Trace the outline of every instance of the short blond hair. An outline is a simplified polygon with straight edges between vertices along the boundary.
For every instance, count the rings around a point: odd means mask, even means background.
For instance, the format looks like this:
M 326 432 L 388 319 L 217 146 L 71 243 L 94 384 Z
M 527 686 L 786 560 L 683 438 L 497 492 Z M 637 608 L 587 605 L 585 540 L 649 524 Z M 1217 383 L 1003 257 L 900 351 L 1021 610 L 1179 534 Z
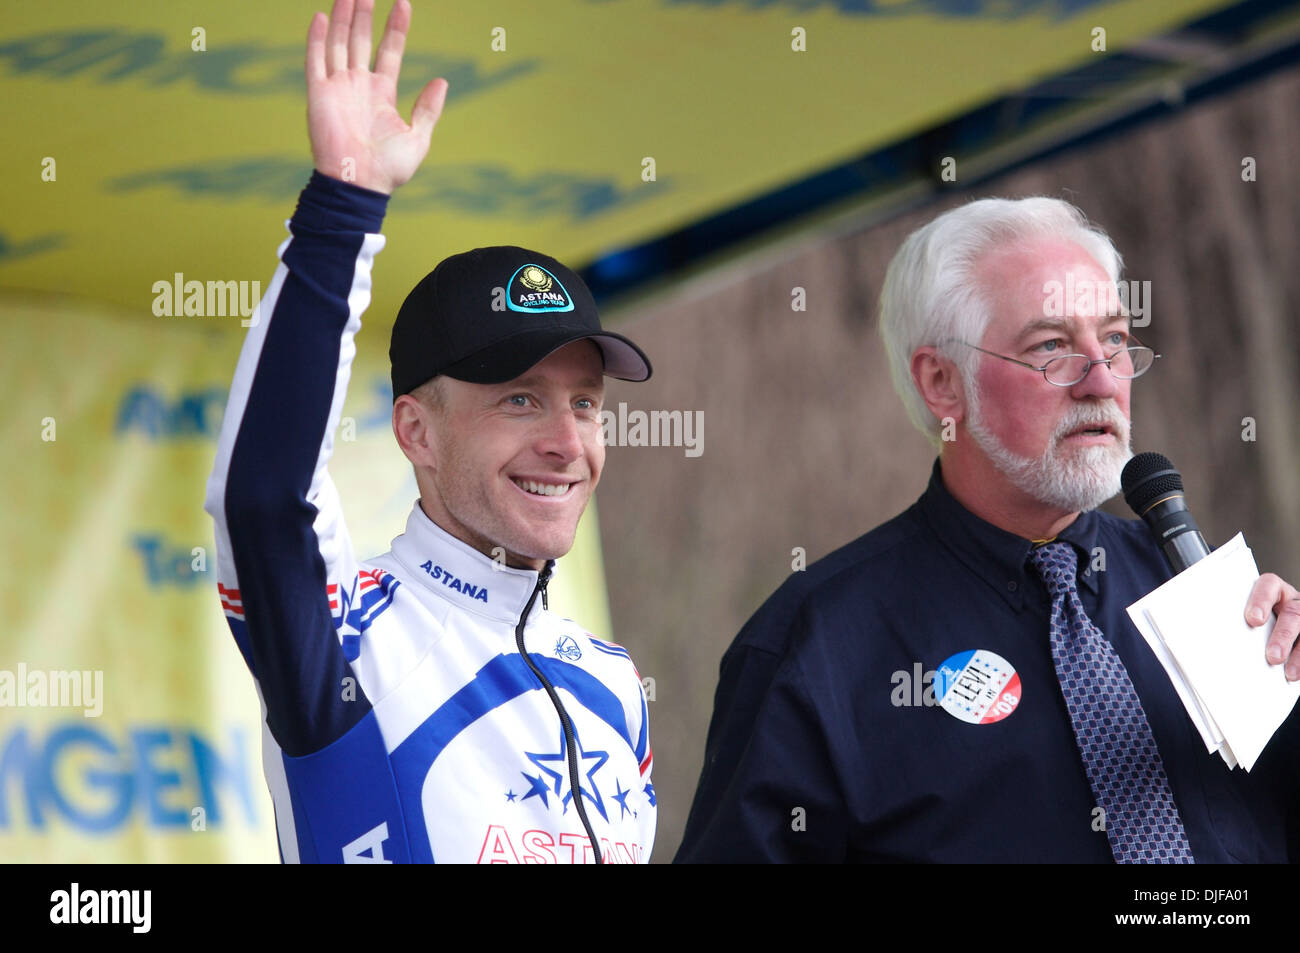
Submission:
M 435 376 L 414 389 L 410 393 L 417 401 L 437 411 L 441 412 L 446 407 L 446 399 L 442 384 L 442 376 Z

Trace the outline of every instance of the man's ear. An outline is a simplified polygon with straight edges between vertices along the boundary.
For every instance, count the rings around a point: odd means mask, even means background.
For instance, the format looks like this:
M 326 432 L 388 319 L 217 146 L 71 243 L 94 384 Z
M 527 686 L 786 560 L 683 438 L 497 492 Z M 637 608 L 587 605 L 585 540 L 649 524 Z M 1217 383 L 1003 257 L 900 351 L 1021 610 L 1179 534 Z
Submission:
M 910 368 L 914 383 L 930 411 L 941 421 L 950 418 L 957 422 L 963 421 L 965 411 L 965 396 L 959 371 L 953 361 L 933 346 L 926 346 L 917 349 L 912 356 Z
M 410 462 L 418 468 L 423 467 L 437 469 L 436 453 L 435 414 L 410 394 L 399 396 L 393 407 L 392 426 L 395 439 Z

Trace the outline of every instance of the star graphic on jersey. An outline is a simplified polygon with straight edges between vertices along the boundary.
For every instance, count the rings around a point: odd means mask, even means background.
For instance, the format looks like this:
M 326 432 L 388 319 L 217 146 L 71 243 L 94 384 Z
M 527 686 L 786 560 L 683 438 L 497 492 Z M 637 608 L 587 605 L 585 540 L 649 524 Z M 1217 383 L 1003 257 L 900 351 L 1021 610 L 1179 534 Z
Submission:
M 651 807 L 657 806 L 657 804 L 655 792 L 652 783 L 648 782 L 643 789 L 644 792 L 647 796 Z
M 617 793 L 613 796 L 613 800 L 617 802 L 621 808 L 620 819 L 628 813 L 636 813 L 626 805 L 626 799 L 632 790 L 625 790 L 621 789 L 621 784 L 616 778 L 616 789 Z
M 576 725 L 572 727 L 580 772 L 584 762 L 595 761 L 594 765 L 585 773 L 591 788 L 579 784 L 579 793 L 594 805 L 604 820 L 609 820 L 601 795 L 596 785 L 594 775 L 609 759 L 607 751 L 584 751 L 577 733 Z M 553 793 L 560 797 L 563 783 L 567 778 L 568 750 L 565 735 L 561 730 L 560 752 L 553 754 L 525 752 L 530 761 L 553 780 Z M 572 790 L 563 794 L 561 801 L 565 814 L 573 795 Z M 544 762 L 558 762 L 565 770 L 563 774 L 549 767 Z
M 516 796 L 511 788 L 505 795 L 508 802 L 515 802 Z
M 549 808 L 547 793 L 548 789 L 546 783 L 542 780 L 541 776 L 532 777 L 524 774 L 524 778 L 530 783 L 530 790 L 522 796 L 521 801 L 526 800 L 531 797 L 536 796 L 540 797 L 545 807 Z
M 525 752 L 526 756 L 550 779 L 552 790 L 557 796 L 560 794 L 563 777 L 561 773 L 541 763 L 542 761 L 559 760 L 567 763 L 567 759 L 564 753 L 564 742 L 562 737 L 561 746 L 561 755 L 542 755 Z M 546 786 L 539 775 L 536 779 L 524 774 L 534 785 L 543 784 L 543 790 Z

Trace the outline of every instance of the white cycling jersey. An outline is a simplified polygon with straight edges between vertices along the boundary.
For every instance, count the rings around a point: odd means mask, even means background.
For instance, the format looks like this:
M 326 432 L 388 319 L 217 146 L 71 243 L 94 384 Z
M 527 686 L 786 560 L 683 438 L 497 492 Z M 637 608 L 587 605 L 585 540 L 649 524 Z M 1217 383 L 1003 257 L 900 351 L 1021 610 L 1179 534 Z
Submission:
M 504 567 L 437 527 L 416 504 L 390 552 L 368 561 L 355 558 L 328 463 L 349 377 L 361 315 L 369 303 L 371 264 L 386 242 L 380 231 L 388 197 L 314 173 L 288 226 L 291 237 L 279 247 L 280 264 L 256 313 L 236 369 L 204 505 L 216 523 L 218 589 L 230 628 L 258 687 L 264 714 L 263 757 L 284 862 L 594 862 L 598 848 L 605 862 L 644 862 L 649 858 L 657 820 L 645 695 L 629 653 L 545 609 L 545 587 L 551 573 Z

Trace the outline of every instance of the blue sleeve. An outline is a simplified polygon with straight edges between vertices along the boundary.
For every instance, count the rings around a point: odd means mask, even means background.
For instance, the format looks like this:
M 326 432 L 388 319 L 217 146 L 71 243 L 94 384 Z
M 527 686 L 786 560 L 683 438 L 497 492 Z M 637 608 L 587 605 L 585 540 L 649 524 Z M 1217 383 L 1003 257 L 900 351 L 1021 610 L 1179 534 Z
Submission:
M 372 711 L 341 738 L 319 751 L 299 758 L 285 757 L 286 779 L 290 793 L 300 863 L 411 863 L 397 788 L 376 717 Z
M 291 235 L 279 248 L 280 263 L 253 316 L 234 375 L 204 506 L 216 524 L 218 590 L 233 634 L 257 682 L 266 710 L 266 724 L 286 756 L 304 756 L 342 737 L 370 711 L 370 704 L 355 684 L 345 693 L 343 680 L 351 672 L 336 628 L 342 612 L 357 593 L 357 565 L 336 491 L 327 469 L 350 373 L 361 315 L 370 302 L 370 266 L 386 241 L 380 231 L 388 197 L 314 173 L 287 227 Z

